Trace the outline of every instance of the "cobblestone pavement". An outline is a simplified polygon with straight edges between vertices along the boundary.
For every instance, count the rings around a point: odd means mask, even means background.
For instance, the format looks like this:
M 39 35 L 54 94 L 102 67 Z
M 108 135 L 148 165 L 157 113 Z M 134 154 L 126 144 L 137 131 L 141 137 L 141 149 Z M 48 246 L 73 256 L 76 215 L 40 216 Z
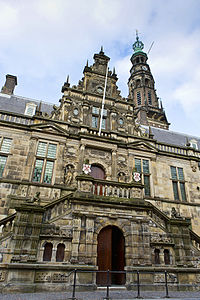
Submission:
M 58 292 L 55 293 L 38 293 L 16 294 L 0 294 L 0 299 L 5 300 L 67 300 L 71 298 L 72 294 L 68 292 L 62 292 L 58 293 Z M 106 298 L 106 291 L 95 291 L 93 292 L 76 292 L 76 300 L 102 300 Z M 170 300 L 180 299 L 189 300 L 195 300 L 200 299 L 200 292 L 169 292 Z M 110 299 L 115 300 L 122 299 L 127 300 L 136 299 L 137 295 L 136 291 L 110 291 Z M 166 300 L 164 292 L 141 292 L 141 295 L 145 300 L 160 299 Z

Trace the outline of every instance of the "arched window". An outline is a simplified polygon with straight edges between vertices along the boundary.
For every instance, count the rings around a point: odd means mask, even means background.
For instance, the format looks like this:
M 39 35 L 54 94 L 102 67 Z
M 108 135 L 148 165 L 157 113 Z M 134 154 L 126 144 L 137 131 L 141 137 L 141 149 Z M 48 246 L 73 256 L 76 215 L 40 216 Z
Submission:
M 152 101 L 151 92 L 148 92 L 148 101 L 149 105 L 152 105 Z
M 164 259 L 165 265 L 169 265 L 170 263 L 170 253 L 168 249 L 164 249 Z
M 90 174 L 93 178 L 98 179 L 105 179 L 105 173 L 103 169 L 104 168 L 100 168 L 102 167 L 96 165 L 92 165 L 91 168 L 91 172 Z
M 149 86 L 150 82 L 150 80 L 146 78 L 145 79 L 145 86 Z
M 156 264 L 160 264 L 160 250 L 159 249 L 155 249 L 154 252 L 155 265 Z
M 62 262 L 64 259 L 64 255 L 65 245 L 61 243 L 59 245 L 58 243 L 56 254 L 56 262 Z
M 94 178 L 96 179 L 100 179 L 104 180 L 105 178 L 105 174 L 104 169 L 97 165 L 92 165 L 91 167 L 91 171 L 90 175 Z M 95 183 L 94 188 L 94 194 L 99 195 L 103 195 L 103 186 L 104 185 Z
M 137 92 L 137 104 L 140 105 L 141 105 L 141 96 L 140 92 Z
M 44 261 L 51 261 L 52 254 L 52 250 L 53 246 L 52 243 L 46 243 L 44 247 L 43 260 Z
M 136 87 L 140 87 L 141 86 L 141 82 L 140 79 L 137 79 L 136 82 Z

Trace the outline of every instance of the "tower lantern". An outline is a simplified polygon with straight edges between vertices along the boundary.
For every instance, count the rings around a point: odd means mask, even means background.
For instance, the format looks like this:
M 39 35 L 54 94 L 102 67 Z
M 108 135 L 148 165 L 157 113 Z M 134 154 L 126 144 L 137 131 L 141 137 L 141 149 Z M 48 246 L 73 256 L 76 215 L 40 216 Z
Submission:
M 137 111 L 138 120 L 140 124 L 151 126 L 167 129 L 170 127 L 163 109 L 159 107 L 159 103 L 155 88 L 155 83 L 149 66 L 147 62 L 148 58 L 147 54 L 143 51 L 144 47 L 143 42 L 139 38 L 137 30 L 136 32 L 136 40 L 133 45 L 133 49 L 134 53 L 132 54 L 131 59 L 132 66 L 130 72 L 130 77 L 128 81 L 129 93 L 129 98 L 132 100 Z

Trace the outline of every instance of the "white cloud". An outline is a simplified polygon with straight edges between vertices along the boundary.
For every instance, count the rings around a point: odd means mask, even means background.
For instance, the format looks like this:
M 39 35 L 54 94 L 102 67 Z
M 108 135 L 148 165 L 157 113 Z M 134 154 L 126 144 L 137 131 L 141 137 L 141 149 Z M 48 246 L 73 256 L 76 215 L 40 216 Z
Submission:
M 71 84 L 76 84 L 82 76 L 82 71 L 87 59 L 92 63 L 93 53 L 99 51 L 101 45 L 104 46 L 105 53 L 111 57 L 110 68 L 115 66 L 119 80 L 118 84 L 122 91 L 123 96 L 127 96 L 127 89 L 126 85 L 129 77 L 131 49 L 135 34 L 135 28 L 139 29 L 141 39 L 145 44 L 145 51 L 147 51 L 152 41 L 156 41 L 149 55 L 149 63 L 156 82 L 157 94 L 164 100 L 164 105 L 171 115 L 175 105 L 180 105 L 183 113 L 189 118 L 191 111 L 199 110 L 199 98 L 200 90 L 198 69 L 200 69 L 199 57 L 200 53 L 200 20 L 199 16 L 200 2 L 195 0 L 168 0 L 164 1 L 156 0 L 70 0 L 36 0 L 32 1 L 20 0 L 0 0 L 0 38 L 1 42 L 0 55 L 0 82 L 4 83 L 5 74 L 9 73 L 17 75 L 19 84 L 15 92 L 24 96 L 44 98 L 44 100 L 59 99 L 61 86 L 69 72 Z

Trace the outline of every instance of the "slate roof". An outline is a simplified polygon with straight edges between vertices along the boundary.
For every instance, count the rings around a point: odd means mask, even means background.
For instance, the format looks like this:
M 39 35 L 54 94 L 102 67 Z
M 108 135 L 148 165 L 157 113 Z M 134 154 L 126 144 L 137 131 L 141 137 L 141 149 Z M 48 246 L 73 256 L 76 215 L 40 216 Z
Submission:
M 200 137 L 198 137 L 181 133 L 176 132 L 168 130 L 155 128 L 156 127 L 151 127 L 151 130 L 154 136 L 154 140 L 155 139 L 160 142 L 161 142 L 178 146 L 186 146 L 186 144 L 192 140 L 195 140 L 197 143 L 198 149 L 200 149 Z
M 40 101 L 34 99 L 28 98 L 23 97 L 14 95 L 9 95 L 1 93 L 0 94 L 0 110 L 7 111 L 15 113 L 24 114 L 25 112 L 26 104 L 29 103 L 33 103 L 37 105 L 41 102 L 41 111 L 50 114 L 53 109 L 53 104 Z
M 42 101 L 37 100 L 14 95 L 9 95 L 1 93 L 0 94 L 0 110 L 7 111 L 15 113 L 24 114 L 25 112 L 26 104 L 29 103 L 33 103 L 37 105 L 37 107 L 41 101 L 41 110 L 42 112 L 46 112 L 49 114 L 52 112 L 53 108 L 53 104 Z M 187 135 L 188 134 L 179 133 L 168 130 L 161 129 L 153 127 L 151 127 L 151 129 L 155 139 L 160 142 L 161 142 L 178 146 L 186 146 L 186 144 L 192 140 L 195 140 L 197 143 L 199 151 L 200 149 L 200 138 L 195 136 Z M 148 127 L 144 126 L 141 127 L 144 127 L 148 132 Z

